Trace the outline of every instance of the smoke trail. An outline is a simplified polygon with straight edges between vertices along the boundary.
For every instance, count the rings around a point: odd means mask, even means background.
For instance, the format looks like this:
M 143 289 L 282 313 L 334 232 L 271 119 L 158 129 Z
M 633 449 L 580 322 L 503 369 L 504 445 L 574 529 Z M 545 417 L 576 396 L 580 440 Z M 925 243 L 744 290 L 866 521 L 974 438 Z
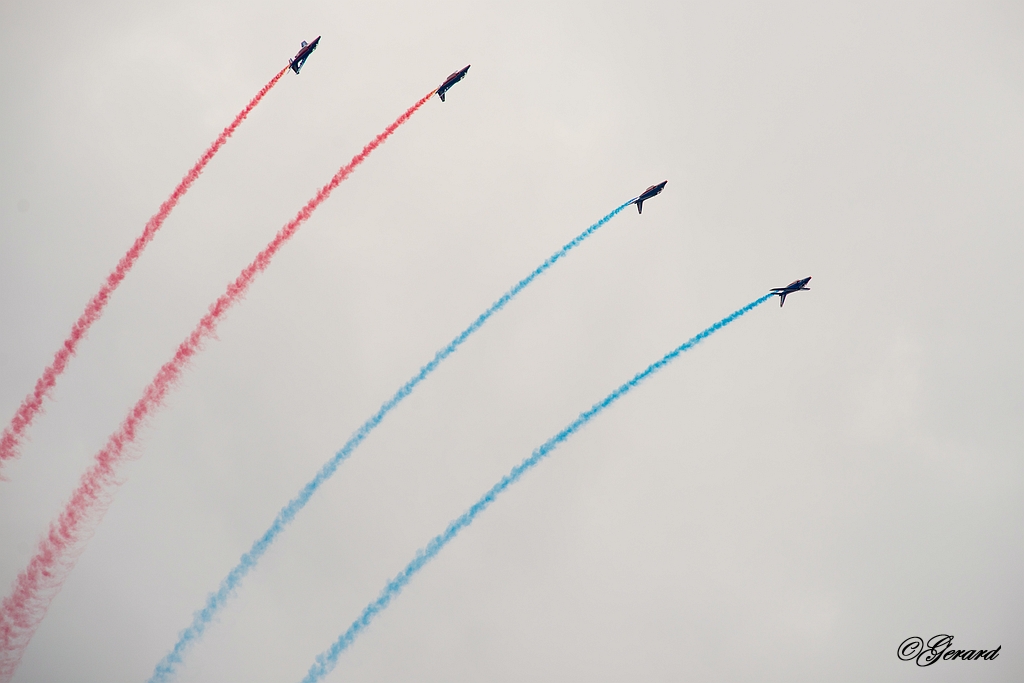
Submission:
M 287 67 L 276 74 L 221 133 L 212 144 L 182 179 L 170 196 L 159 208 L 158 212 L 149 219 L 143 231 L 110 274 L 100 289 L 90 301 L 49 365 L 38 380 L 32 392 L 24 399 L 13 418 L 0 437 L 0 468 L 5 461 L 17 457 L 26 431 L 41 410 L 42 406 L 70 359 L 75 353 L 78 345 L 93 323 L 99 318 L 111 295 L 128 273 L 168 216 L 215 155 L 255 107 L 287 71 Z
M 570 241 L 504 294 L 447 345 L 438 351 L 432 360 L 425 365 L 371 416 L 346 442 L 342 447 L 277 515 L 273 523 L 222 581 L 217 591 L 209 595 L 205 607 L 194 614 L 192 624 L 179 634 L 179 639 L 171 651 L 157 665 L 148 683 L 163 683 L 171 678 L 182 661 L 186 650 L 202 637 L 207 627 L 243 579 L 256 565 L 276 538 L 303 508 L 313 495 L 334 473 L 337 469 L 395 407 L 493 315 L 500 310 L 535 279 L 629 205 L 631 201 L 618 207 Z
M 465 512 L 450 523 L 444 532 L 432 539 L 397 576 L 390 581 L 375 600 L 365 607 L 361 614 L 330 648 L 318 656 L 301 683 L 313 683 L 320 680 L 334 668 L 340 656 L 379 613 L 383 611 L 416 574 L 500 495 L 537 464 L 555 448 L 613 403 L 678 356 L 709 336 L 765 302 L 775 294 L 767 294 L 736 311 L 701 332 L 665 355 L 616 389 L 535 450 L 529 457 L 516 466 Z
M 17 578 L 11 593 L 0 606 L 0 683 L 8 681 L 49 605 L 72 568 L 88 537 L 106 510 L 118 482 L 118 467 L 125 458 L 124 450 L 134 439 L 138 430 L 153 409 L 159 406 L 193 355 L 199 351 L 204 340 L 214 334 L 218 323 L 232 305 L 242 297 L 258 274 L 268 267 L 273 257 L 339 184 L 343 181 L 379 146 L 416 112 L 432 96 L 432 92 L 411 107 L 372 141 L 331 179 L 271 241 L 228 287 L 226 292 L 215 302 L 190 335 L 178 348 L 173 358 L 162 367 L 155 378 L 81 479 L 77 489 L 58 518 L 52 522 L 48 534 L 41 540 L 35 556 Z

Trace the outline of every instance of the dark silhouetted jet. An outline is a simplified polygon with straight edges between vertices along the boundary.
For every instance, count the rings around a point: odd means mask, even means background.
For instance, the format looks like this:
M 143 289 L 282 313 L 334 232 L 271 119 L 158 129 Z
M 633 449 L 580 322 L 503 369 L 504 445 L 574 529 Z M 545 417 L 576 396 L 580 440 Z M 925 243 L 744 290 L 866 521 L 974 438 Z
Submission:
M 808 277 L 803 279 L 797 280 L 784 287 L 771 289 L 771 292 L 777 294 L 781 297 L 780 304 L 780 308 L 784 303 L 787 295 L 791 294 L 798 291 L 809 291 L 809 289 L 806 285 L 812 277 Z
M 638 197 L 631 202 L 638 206 L 638 213 L 642 213 L 642 206 L 643 202 L 661 193 L 667 183 L 667 180 L 655 185 L 653 185 L 648 188 Z
M 468 65 L 459 71 L 455 72 L 448 76 L 446 80 L 442 84 L 436 91 L 442 102 L 445 102 L 445 93 L 454 85 L 465 77 L 471 65 Z
M 308 43 L 302 40 L 300 51 L 289 61 L 290 68 L 298 75 L 300 70 L 310 55 L 316 48 L 321 37 L 319 35 L 312 43 Z

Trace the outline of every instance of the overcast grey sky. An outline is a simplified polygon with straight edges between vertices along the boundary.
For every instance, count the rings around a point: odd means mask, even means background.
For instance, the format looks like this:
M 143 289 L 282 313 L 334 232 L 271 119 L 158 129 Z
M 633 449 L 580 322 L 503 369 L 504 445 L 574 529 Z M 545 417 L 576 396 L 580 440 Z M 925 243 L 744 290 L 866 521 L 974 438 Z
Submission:
M 178 681 L 295 681 L 420 547 L 530 451 L 631 375 L 709 324 L 772 288 L 812 274 L 811 292 L 763 306 L 649 380 L 550 456 L 429 565 L 341 660 L 329 681 L 1013 681 L 1024 675 L 1024 353 L 1024 231 L 1024 11 L 1018 3 L 404 2 L 37 2 L 4 2 L 0 11 L 0 421 L 9 419 L 108 272 L 197 157 L 306 39 L 324 37 L 299 77 L 289 73 L 245 122 L 177 208 L 95 325 L 0 487 L 0 587 L 5 593 L 91 459 L 209 304 L 300 206 L 374 135 L 456 68 L 473 66 L 443 104 L 435 98 L 333 194 L 235 308 L 142 436 L 121 490 L 29 647 L 15 681 L 144 681 L 206 597 L 277 512 L 388 396 L 492 301 L 574 235 L 652 183 L 670 180 L 663 195 L 616 218 L 496 317 L 385 421 L 284 534 L 188 659 Z M 941 633 L 963 648 L 1003 648 L 994 662 L 944 662 L 922 670 L 895 657 L 904 638 Z

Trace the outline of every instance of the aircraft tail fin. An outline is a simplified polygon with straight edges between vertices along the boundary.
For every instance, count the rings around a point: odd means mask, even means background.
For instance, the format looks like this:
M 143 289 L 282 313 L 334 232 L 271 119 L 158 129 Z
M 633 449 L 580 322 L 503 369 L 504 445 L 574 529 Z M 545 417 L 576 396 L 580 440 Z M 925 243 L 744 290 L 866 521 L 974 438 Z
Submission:
M 440 92 L 439 90 L 438 94 L 442 102 L 446 101 L 445 100 L 445 96 L 444 92 Z
M 784 304 L 785 300 L 788 293 L 784 292 L 780 294 L 780 309 Z
M 642 208 L 643 200 L 640 200 L 636 202 L 636 204 L 638 209 L 638 213 L 642 215 Z

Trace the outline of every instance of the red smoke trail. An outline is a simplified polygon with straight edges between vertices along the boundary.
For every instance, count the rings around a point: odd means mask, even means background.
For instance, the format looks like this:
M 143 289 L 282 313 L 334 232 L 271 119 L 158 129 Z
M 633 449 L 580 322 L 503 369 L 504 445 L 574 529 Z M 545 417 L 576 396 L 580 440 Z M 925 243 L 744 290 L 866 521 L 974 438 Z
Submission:
M 6 683 L 12 677 L 24 651 L 54 598 L 109 504 L 119 480 L 118 468 L 126 459 L 125 448 L 133 442 L 139 429 L 154 408 L 158 407 L 189 361 L 200 349 L 203 341 L 214 334 L 221 318 L 245 293 L 258 274 L 267 268 L 276 253 L 341 182 L 345 180 L 366 158 L 416 112 L 433 95 L 432 91 L 410 108 L 372 141 L 331 179 L 274 238 L 241 273 L 209 310 L 189 336 L 178 348 L 172 360 L 165 364 L 106 445 L 95 457 L 95 461 L 82 477 L 78 487 L 62 512 L 51 524 L 47 535 L 40 541 L 36 554 L 17 578 L 11 592 L 0 608 L 0 683 Z
M 99 291 L 90 301 L 52 361 L 38 380 L 32 393 L 24 399 L 11 422 L 4 430 L 0 439 L 0 468 L 5 461 L 16 457 L 27 429 L 40 411 L 45 400 L 76 350 L 79 343 L 92 325 L 100 316 L 113 292 L 125 277 L 171 212 L 222 146 L 255 107 L 287 71 L 287 66 L 267 83 L 219 136 L 183 178 L 170 196 L 160 207 L 157 213 L 149 219 L 143 232 L 120 260 Z

